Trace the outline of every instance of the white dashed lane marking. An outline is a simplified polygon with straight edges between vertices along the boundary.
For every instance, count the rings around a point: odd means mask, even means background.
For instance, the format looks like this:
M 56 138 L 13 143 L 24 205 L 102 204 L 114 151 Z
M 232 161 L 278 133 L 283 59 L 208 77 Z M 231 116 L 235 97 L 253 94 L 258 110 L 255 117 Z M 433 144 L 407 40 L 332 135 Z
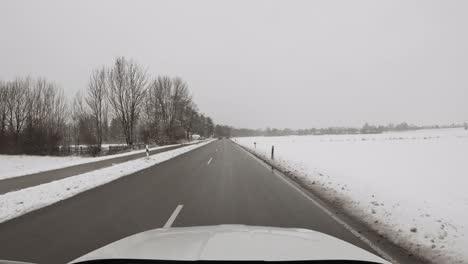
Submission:
M 178 205 L 170 217 L 167 221 L 163 228 L 170 228 L 174 222 L 176 218 L 182 209 L 183 207 L 183 205 Z

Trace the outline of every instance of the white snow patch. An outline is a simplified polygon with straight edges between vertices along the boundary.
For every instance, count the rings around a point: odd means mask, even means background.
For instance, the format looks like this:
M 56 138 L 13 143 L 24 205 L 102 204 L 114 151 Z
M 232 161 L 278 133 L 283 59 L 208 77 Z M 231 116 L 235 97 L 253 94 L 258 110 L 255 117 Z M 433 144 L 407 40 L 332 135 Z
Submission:
M 0 195 L 0 223 L 4 222 L 11 219 L 71 197 L 85 191 L 107 183 L 122 177 L 155 165 L 210 143 L 212 141 L 207 141 L 197 144 L 191 145 L 160 153 L 153 155 L 148 158 L 141 158 L 90 172 L 47 183 L 40 185 Z
M 0 180 L 42 172 L 52 170 L 98 161 L 141 153 L 147 151 L 144 149 L 117 154 L 98 157 L 88 157 L 68 156 L 64 157 L 48 156 L 20 155 L 0 155 Z M 150 148 L 150 151 L 175 146 L 180 144 L 173 145 L 169 145 Z
M 294 174 L 300 176 L 300 180 L 329 199 L 342 205 L 348 212 L 362 219 L 379 232 L 399 244 L 438 263 L 468 263 L 468 257 L 468 154 L 468 131 L 461 129 L 436 129 L 369 135 L 330 135 L 308 136 L 266 137 L 234 138 L 235 141 L 263 156 L 269 158 L 272 144 L 275 146 L 275 163 Z

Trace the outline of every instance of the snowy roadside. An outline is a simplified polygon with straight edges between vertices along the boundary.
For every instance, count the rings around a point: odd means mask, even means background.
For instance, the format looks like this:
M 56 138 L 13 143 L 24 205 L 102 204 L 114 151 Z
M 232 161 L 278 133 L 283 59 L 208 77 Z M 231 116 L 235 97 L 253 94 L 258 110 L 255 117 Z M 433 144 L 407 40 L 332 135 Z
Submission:
M 183 147 L 153 155 L 148 158 L 142 158 L 126 162 L 113 166 L 74 176 L 60 180 L 0 195 L 0 223 L 4 222 L 30 212 L 71 197 L 85 191 L 110 182 L 117 179 L 163 162 L 212 142 L 211 140 L 196 144 Z
M 271 146 L 275 145 L 275 164 L 288 174 L 294 175 L 303 184 L 333 204 L 345 209 L 347 213 L 363 221 L 374 230 L 417 255 L 436 263 L 468 263 L 468 193 L 466 192 L 468 167 L 468 157 L 465 152 L 468 147 L 468 132 L 461 129 L 441 129 L 390 133 L 375 135 L 339 135 L 235 138 L 234 141 L 269 160 Z
M 142 150 L 138 150 L 117 154 L 98 157 L 85 157 L 69 156 L 63 157 L 45 156 L 23 155 L 0 155 L 0 180 L 33 174 L 46 171 L 64 168 L 77 165 L 99 161 L 141 153 L 147 151 L 144 149 Z M 172 147 L 181 144 L 176 144 L 172 145 L 167 145 L 150 148 L 150 151 Z M 187 144 L 197 143 L 200 141 L 195 141 Z

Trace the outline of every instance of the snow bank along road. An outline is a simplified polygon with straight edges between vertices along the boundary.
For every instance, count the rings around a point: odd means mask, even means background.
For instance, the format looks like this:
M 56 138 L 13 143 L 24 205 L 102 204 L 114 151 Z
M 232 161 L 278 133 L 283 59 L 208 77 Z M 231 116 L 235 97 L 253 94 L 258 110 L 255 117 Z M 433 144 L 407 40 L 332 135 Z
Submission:
M 277 173 L 273 173 L 270 168 L 229 140 L 218 140 L 159 164 L 118 179 L 107 184 L 89 190 L 67 199 L 0 224 L 0 259 L 6 259 L 44 263 L 65 263 L 93 250 L 127 236 L 150 229 L 172 226 L 196 226 L 226 224 L 238 224 L 302 228 L 316 230 L 343 239 L 360 247 L 375 253 L 376 247 L 371 247 L 324 210 L 300 189 Z
M 50 170 L 44 171 L 32 174 L 21 176 L 8 178 L 1 180 L 0 178 L 0 194 L 1 194 L 34 186 L 80 174 L 114 165 L 120 163 L 141 158 L 146 156 L 145 151 L 139 151 L 135 154 L 125 153 L 109 156 L 90 158 L 91 162 Z M 182 147 L 184 145 L 173 145 L 169 146 L 165 146 L 154 148 L 150 151 L 150 155 L 152 155 L 163 152 L 168 151 Z M 60 158 L 56 158 L 56 162 L 60 162 Z
M 468 167 L 468 131 L 461 128 L 434 129 L 366 135 L 330 135 L 238 138 L 234 140 L 260 155 L 270 156 L 271 146 L 275 145 L 275 164 L 284 171 L 297 177 L 298 182 L 330 202 L 369 227 L 402 247 L 435 263 L 468 263 L 468 192 L 466 192 Z
M 22 176 L 36 174 L 41 172 L 55 170 L 67 167 L 88 163 L 111 159 L 119 157 L 132 156 L 139 153 L 141 158 L 147 150 L 141 149 L 139 150 L 134 150 L 117 154 L 93 157 L 69 156 L 48 156 L 26 155 L 8 155 L 0 154 L 0 166 L 2 169 L 0 172 L 0 180 Z M 158 146 L 148 149 L 152 152 L 156 150 L 166 149 L 170 147 L 180 146 L 180 144 Z M 200 142 L 196 140 L 188 144 Z

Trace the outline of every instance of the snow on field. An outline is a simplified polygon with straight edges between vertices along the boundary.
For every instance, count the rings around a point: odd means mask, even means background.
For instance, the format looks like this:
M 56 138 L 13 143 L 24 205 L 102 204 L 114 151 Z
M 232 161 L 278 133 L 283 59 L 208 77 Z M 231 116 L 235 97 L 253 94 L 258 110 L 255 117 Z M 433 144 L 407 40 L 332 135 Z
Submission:
M 28 188 L 0 195 L 0 223 L 4 222 L 11 219 L 71 197 L 85 191 L 107 183 L 117 179 L 155 165 L 210 143 L 212 141 L 206 141 L 199 144 L 190 145 L 165 152 L 158 153 L 147 158 L 142 158 L 122 163 L 109 167 L 71 177 Z
M 142 149 L 113 155 L 97 157 L 88 157 L 68 156 L 64 157 L 48 156 L 17 155 L 0 155 L 0 180 L 46 171 L 51 170 L 58 169 L 81 164 L 103 160 L 145 152 L 145 149 Z M 149 150 L 163 149 L 176 145 L 167 145 L 151 148 Z
M 93 158 L 84 158 L 75 156 L 65 157 L 41 156 L 17 155 L 0 155 L 0 180 L 24 175 L 32 174 L 38 172 L 55 169 L 61 168 L 84 163 L 94 161 Z
M 275 162 L 285 170 L 298 175 L 300 180 L 328 199 L 344 206 L 349 213 L 362 219 L 373 228 L 399 244 L 438 263 L 468 263 L 468 131 L 461 129 L 435 129 L 370 135 L 333 135 L 235 138 L 236 142 L 251 149 L 258 153 L 269 157 L 272 145 L 275 145 Z

